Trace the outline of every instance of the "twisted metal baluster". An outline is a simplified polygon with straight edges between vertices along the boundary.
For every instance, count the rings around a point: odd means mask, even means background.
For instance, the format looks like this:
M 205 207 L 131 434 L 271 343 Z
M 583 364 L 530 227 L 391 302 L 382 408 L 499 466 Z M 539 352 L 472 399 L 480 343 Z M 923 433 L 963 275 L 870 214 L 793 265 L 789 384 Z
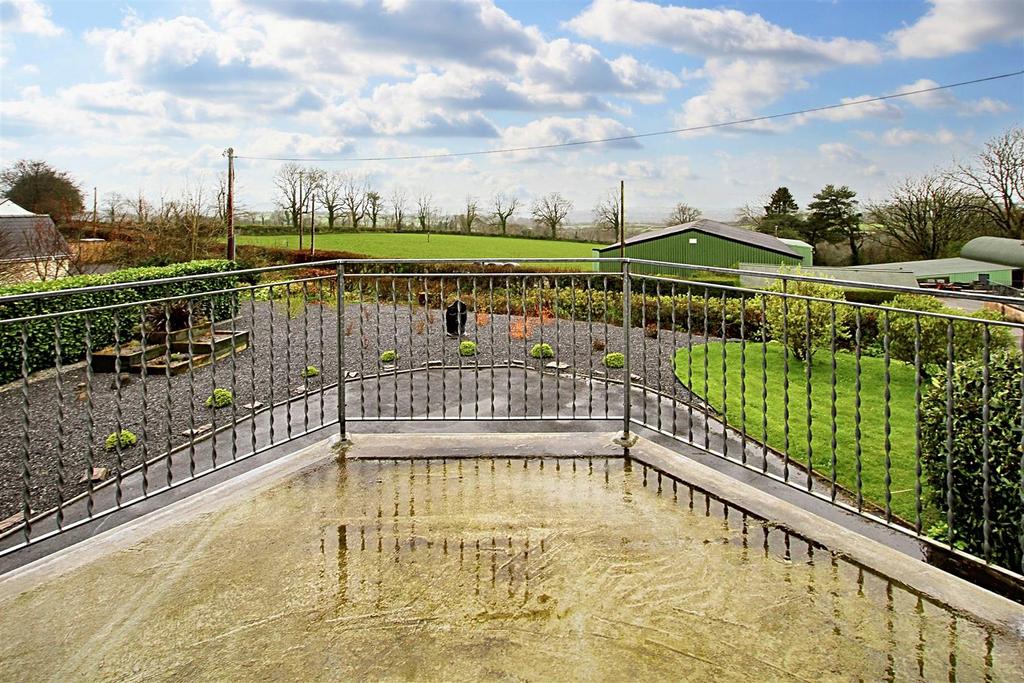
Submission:
M 57 435 L 56 445 L 57 453 L 57 491 L 56 522 L 58 530 L 63 529 L 64 509 L 65 466 L 64 459 L 65 438 L 64 427 L 65 414 L 64 410 L 63 365 L 62 335 L 59 319 L 54 318 L 53 322 L 55 365 L 55 385 L 57 396 L 57 419 L 56 423 Z M 145 469 L 142 476 L 145 477 Z
M 32 526 L 31 517 L 31 480 L 30 447 L 31 443 L 30 430 L 31 426 L 30 417 L 28 344 L 28 322 L 23 322 L 20 327 L 21 337 L 20 359 L 21 381 L 21 430 L 22 452 L 21 466 L 23 533 L 25 544 L 30 543 Z

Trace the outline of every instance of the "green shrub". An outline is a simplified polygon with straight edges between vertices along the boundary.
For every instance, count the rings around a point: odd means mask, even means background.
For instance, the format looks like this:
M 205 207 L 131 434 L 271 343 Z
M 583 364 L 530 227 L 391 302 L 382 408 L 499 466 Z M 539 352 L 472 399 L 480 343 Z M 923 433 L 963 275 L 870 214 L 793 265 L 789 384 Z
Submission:
M 623 368 L 625 364 L 625 358 L 623 353 L 615 352 L 605 355 L 602 362 L 607 368 L 619 369 Z
M 397 351 L 392 350 L 387 350 L 381 353 L 379 358 L 382 363 L 392 363 L 396 361 L 398 357 Z
M 477 346 L 475 342 L 466 340 L 460 343 L 459 348 L 459 352 L 461 356 L 472 356 L 476 355 L 477 351 Z
M 119 444 L 122 449 L 134 446 L 137 442 L 137 436 L 132 432 L 128 430 L 120 430 L 112 433 L 105 439 L 105 449 L 108 451 L 113 451 L 117 449 Z
M 85 357 L 85 315 L 72 312 L 79 310 L 232 288 L 237 284 L 237 277 L 228 273 L 234 265 L 227 260 L 208 260 L 176 264 L 164 267 L 126 269 L 105 274 L 82 275 L 42 282 L 24 283 L 0 287 L 0 297 L 39 292 L 60 291 L 65 293 L 47 298 L 16 301 L 0 301 L 0 320 L 52 313 L 69 312 L 56 318 L 37 320 L 27 324 L 27 350 L 29 372 L 55 366 L 55 324 L 59 327 L 63 362 L 75 362 Z M 20 377 L 21 367 L 22 328 L 20 324 L 5 324 L 0 321 L 0 383 Z M 88 314 L 91 325 L 90 341 L 93 350 L 109 346 L 114 341 L 114 310 L 100 310 Z M 208 273 L 226 273 L 221 277 L 202 279 L 187 279 L 159 285 L 144 285 L 94 292 L 76 292 L 71 290 L 87 287 L 198 275 Z M 224 294 L 207 299 L 194 299 L 194 313 L 206 315 L 211 309 L 219 320 L 231 316 L 231 296 Z M 141 320 L 142 312 L 136 307 L 118 309 L 120 336 L 124 341 Z
M 949 320 L 931 315 L 892 312 L 888 314 L 889 322 L 889 349 L 892 358 L 910 363 L 914 363 L 916 328 L 916 318 L 920 321 L 920 344 L 921 362 L 923 366 L 937 365 L 945 367 L 948 352 L 947 345 Z M 892 299 L 891 307 L 934 314 L 957 315 L 976 319 L 980 322 L 953 321 L 953 360 L 981 359 L 983 353 L 984 339 L 983 320 L 1000 320 L 999 314 L 993 311 L 983 310 L 970 314 L 948 307 L 935 297 L 924 295 L 900 294 Z M 1012 345 L 1013 339 L 1008 327 L 990 325 L 990 350 L 994 353 Z M 877 312 L 878 344 L 881 345 L 884 337 L 884 313 Z
M 226 389 L 219 388 L 215 388 L 211 396 L 210 396 L 205 400 L 204 405 L 208 408 L 218 409 L 232 405 L 234 399 L 232 392 Z
M 316 366 L 310 365 L 301 371 L 300 375 L 304 378 L 311 378 L 316 377 L 320 375 L 320 370 Z
M 1020 518 L 1020 460 L 1022 455 L 1020 417 L 1022 371 L 1019 357 L 1016 353 L 1003 352 L 993 355 L 989 364 L 989 398 L 990 544 L 992 562 L 1019 572 L 1022 558 L 1018 535 Z M 974 358 L 955 363 L 951 377 L 953 412 L 952 484 L 954 521 L 952 539 L 945 527 L 934 530 L 944 536 L 943 540 L 978 556 L 983 556 L 984 523 L 983 428 L 983 364 Z M 924 474 L 932 492 L 932 501 L 945 518 L 947 509 L 946 376 L 934 377 L 922 403 L 922 462 Z
M 765 294 L 765 331 L 769 338 L 785 344 L 797 359 L 806 360 L 821 348 L 829 348 L 832 340 L 832 310 L 835 309 L 835 332 L 837 345 L 841 345 L 848 337 L 848 322 L 853 314 L 850 306 L 842 304 L 832 304 L 825 301 L 813 301 Z M 842 289 L 832 285 L 815 282 L 790 280 L 784 283 L 780 280 L 766 291 L 791 294 L 841 302 L 845 301 Z M 808 336 L 808 318 L 810 323 L 810 335 Z
M 555 354 L 550 344 L 544 343 L 537 343 L 530 350 L 530 356 L 535 359 L 554 358 Z

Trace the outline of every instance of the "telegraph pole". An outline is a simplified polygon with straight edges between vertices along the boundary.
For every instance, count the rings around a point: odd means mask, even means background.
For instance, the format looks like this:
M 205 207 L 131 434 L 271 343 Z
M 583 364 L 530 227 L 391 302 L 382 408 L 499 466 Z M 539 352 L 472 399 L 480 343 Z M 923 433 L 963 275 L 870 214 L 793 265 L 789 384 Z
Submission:
M 302 184 L 303 178 L 303 170 L 298 172 L 298 229 L 298 247 L 299 251 L 303 250 L 304 217 L 305 207 L 305 197 L 303 194 L 303 188 Z
M 620 180 L 620 193 L 619 226 L 620 258 L 625 259 L 625 222 L 624 187 L 624 180 Z
M 228 147 L 225 151 L 228 161 L 226 206 L 225 211 L 226 215 L 227 235 L 227 247 L 226 256 L 228 260 L 234 261 L 236 258 L 236 247 L 234 217 L 234 151 L 232 147 Z
M 97 188 L 98 187 L 94 186 L 93 218 L 92 220 L 93 226 L 93 237 L 97 237 L 98 225 L 98 195 Z
M 310 236 L 310 256 L 314 256 L 315 252 L 315 193 L 311 192 L 310 197 L 310 213 L 311 217 Z

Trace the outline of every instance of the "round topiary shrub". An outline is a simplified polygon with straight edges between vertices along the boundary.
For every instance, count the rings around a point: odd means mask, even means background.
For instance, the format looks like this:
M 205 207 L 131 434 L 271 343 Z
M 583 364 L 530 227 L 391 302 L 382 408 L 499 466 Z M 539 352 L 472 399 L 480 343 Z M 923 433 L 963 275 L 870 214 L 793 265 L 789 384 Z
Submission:
M 211 396 L 210 396 L 205 400 L 204 405 L 208 408 L 218 409 L 232 405 L 233 401 L 233 396 L 232 392 L 226 389 L 219 388 L 215 388 Z
M 605 355 L 602 362 L 607 368 L 619 369 L 624 367 L 625 361 L 624 355 L 618 352 L 614 352 Z
M 535 359 L 552 358 L 555 356 L 553 349 L 548 343 L 537 343 L 530 350 L 530 356 Z
M 120 430 L 112 433 L 105 439 L 105 450 L 112 451 L 117 449 L 119 445 L 123 449 L 133 446 L 137 443 L 137 436 L 132 432 L 128 430 Z
M 398 357 L 397 351 L 392 350 L 386 350 L 380 354 L 380 361 L 383 363 L 392 363 L 396 361 Z
M 921 431 L 922 461 L 925 478 L 929 485 L 931 501 L 940 512 L 943 522 L 929 530 L 929 535 L 980 557 L 984 557 L 984 513 L 985 491 L 984 460 L 984 367 L 980 360 L 970 359 L 955 363 L 951 374 L 953 435 L 952 452 L 947 453 L 947 389 L 945 372 L 933 378 L 931 387 L 922 401 Z M 1022 451 L 1020 432 L 1020 416 L 1022 371 L 1019 355 L 1006 352 L 992 355 L 989 365 L 988 469 L 989 473 L 989 542 L 991 562 L 1018 571 L 1022 560 L 1019 537 L 1020 527 L 1020 466 Z M 947 513 L 947 457 L 952 460 L 953 537 L 945 524 Z
M 477 346 L 475 342 L 471 341 L 462 341 L 459 346 L 459 354 L 462 356 L 473 356 L 477 354 Z
M 320 375 L 320 370 L 316 366 L 310 365 L 301 371 L 300 375 L 304 378 L 311 378 L 316 377 Z

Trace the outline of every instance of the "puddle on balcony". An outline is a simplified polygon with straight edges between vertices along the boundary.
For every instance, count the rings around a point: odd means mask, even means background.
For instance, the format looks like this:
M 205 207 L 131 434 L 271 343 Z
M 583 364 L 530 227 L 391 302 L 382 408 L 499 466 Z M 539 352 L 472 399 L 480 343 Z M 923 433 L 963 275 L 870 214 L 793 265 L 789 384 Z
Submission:
M 133 679 L 573 679 L 863 680 L 898 679 L 1021 680 L 1024 676 L 1024 645 L 1010 636 L 994 633 L 857 567 L 638 465 L 613 460 L 358 461 L 322 466 L 250 499 L 157 533 L 145 540 L 0 603 L 0 680 Z

